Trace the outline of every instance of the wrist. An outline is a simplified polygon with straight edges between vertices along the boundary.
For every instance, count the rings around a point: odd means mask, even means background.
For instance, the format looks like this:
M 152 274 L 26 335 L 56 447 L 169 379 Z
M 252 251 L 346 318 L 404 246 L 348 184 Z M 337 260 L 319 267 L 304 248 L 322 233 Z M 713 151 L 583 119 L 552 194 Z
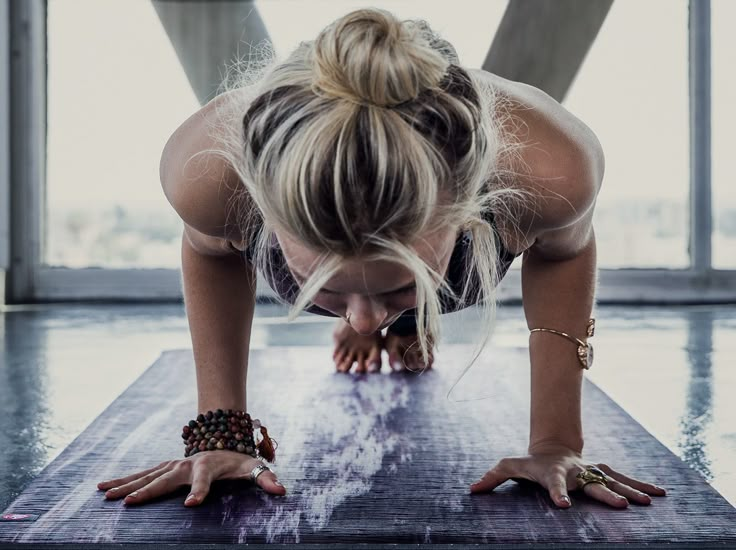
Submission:
M 557 436 L 553 437 L 548 437 L 531 440 L 528 446 L 527 452 L 530 454 L 537 452 L 542 452 L 563 449 L 572 451 L 581 455 L 584 447 L 584 442 L 582 437 Z
M 191 420 L 182 428 L 182 437 L 185 447 L 185 457 L 204 451 L 227 450 L 234 451 L 273 462 L 275 455 L 275 441 L 269 437 L 266 427 L 262 425 L 258 419 L 253 419 L 244 409 L 216 409 L 197 414 L 196 418 Z M 262 436 L 259 443 L 257 437 L 258 433 Z

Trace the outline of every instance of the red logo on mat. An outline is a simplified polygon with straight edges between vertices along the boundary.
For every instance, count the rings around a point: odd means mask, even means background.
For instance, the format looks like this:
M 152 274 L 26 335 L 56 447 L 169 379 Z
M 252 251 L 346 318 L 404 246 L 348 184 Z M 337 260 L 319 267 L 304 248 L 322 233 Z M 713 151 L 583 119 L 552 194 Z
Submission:
M 15 520 L 26 519 L 30 517 L 30 515 L 28 514 L 6 514 L 2 516 L 2 519 L 7 520 Z

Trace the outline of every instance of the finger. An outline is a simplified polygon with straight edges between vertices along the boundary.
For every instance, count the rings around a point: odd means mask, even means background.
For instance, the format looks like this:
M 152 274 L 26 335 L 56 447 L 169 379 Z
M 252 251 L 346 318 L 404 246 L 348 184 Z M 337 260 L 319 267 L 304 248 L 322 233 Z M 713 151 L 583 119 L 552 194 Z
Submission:
M 510 476 L 506 476 L 495 470 L 491 470 L 484 475 L 481 479 L 470 486 L 471 493 L 489 492 L 494 490 L 498 486 L 508 480 Z
M 381 361 L 380 350 L 375 350 L 371 352 L 365 362 L 368 363 L 368 372 L 379 372 L 381 369 Z
M 400 371 L 404 369 L 403 363 L 398 353 L 394 350 L 389 352 L 389 364 L 393 371 Z
M 410 352 L 410 356 L 409 363 L 411 369 L 415 371 L 422 371 L 431 367 L 429 366 L 429 362 L 425 363 L 423 360 L 419 351 L 414 352 Z
M 366 368 L 363 360 L 365 355 L 362 351 L 357 354 L 357 364 L 355 372 L 358 373 L 364 373 L 366 372 Z
M 130 475 L 122 478 L 118 478 L 101 482 L 97 484 L 98 489 L 103 490 L 113 487 L 118 487 L 145 475 L 160 469 L 169 463 L 169 461 L 165 461 L 154 467 Z
M 415 371 L 421 371 L 426 367 L 421 358 L 418 352 L 411 352 L 411 368 Z
M 625 484 L 620 482 L 609 476 L 607 482 L 609 488 L 617 493 L 626 497 L 629 499 L 641 504 L 646 505 L 651 504 L 651 497 L 645 493 L 637 490 Z
M 333 359 L 335 362 L 339 362 L 342 358 L 345 352 L 345 350 L 344 346 L 340 345 L 341 346 L 337 346 L 333 353 Z
M 510 468 L 510 459 L 505 458 L 501 460 L 495 467 L 484 474 L 481 479 L 470 486 L 471 492 L 472 493 L 486 492 L 494 490 L 495 488 L 514 476 L 521 477 L 518 472 L 512 471 Z
M 547 487 L 551 498 L 558 507 L 565 508 L 569 508 L 572 504 L 567 492 L 567 484 L 564 476 L 560 475 L 556 475 Z
M 336 368 L 340 366 L 342 362 L 346 359 L 346 355 L 349 351 L 344 347 L 340 349 L 340 350 L 337 354 L 334 360 L 336 365 Z
M 278 480 L 275 474 L 271 471 L 265 471 L 256 477 L 256 484 L 260 486 L 264 490 L 269 493 L 279 495 L 286 495 L 286 489 Z
M 181 469 L 178 470 L 170 469 L 144 485 L 127 495 L 123 502 L 126 504 L 141 504 L 152 499 L 171 492 L 178 486 L 185 485 L 185 480 L 180 476 Z M 172 481 L 178 477 L 180 481 L 177 485 Z
M 342 360 L 338 366 L 338 372 L 348 372 L 352 366 L 354 359 L 352 353 L 348 353 Z
M 588 483 L 584 488 L 584 492 L 588 495 L 594 498 L 617 508 L 624 508 L 628 507 L 629 502 L 624 496 L 620 495 L 606 487 L 598 483 Z
M 189 494 L 185 500 L 184 506 L 195 506 L 203 502 L 210 490 L 211 484 L 215 474 L 213 468 L 204 461 L 199 461 L 195 467 L 191 475 L 191 488 Z
M 416 369 L 416 361 L 413 355 L 408 353 L 404 355 L 403 359 L 403 363 L 405 366 L 404 368 L 411 371 L 415 371 Z
M 105 498 L 112 500 L 125 497 L 126 496 L 146 485 L 165 472 L 169 469 L 168 463 L 167 465 L 143 476 L 128 482 L 112 488 L 106 491 Z
M 643 482 L 629 477 L 614 470 L 606 464 L 601 463 L 596 465 L 599 468 L 610 477 L 631 487 L 642 492 L 652 495 L 661 496 L 666 496 L 666 490 L 653 484 Z

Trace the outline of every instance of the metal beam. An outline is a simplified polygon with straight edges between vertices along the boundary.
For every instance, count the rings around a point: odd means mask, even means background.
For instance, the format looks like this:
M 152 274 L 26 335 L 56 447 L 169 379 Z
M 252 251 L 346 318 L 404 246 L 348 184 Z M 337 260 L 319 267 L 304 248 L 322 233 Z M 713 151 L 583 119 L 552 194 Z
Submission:
M 692 269 L 703 272 L 712 268 L 712 219 L 711 176 L 711 57 L 710 0 L 690 0 L 689 7 L 689 105 L 690 127 L 690 233 L 688 247 Z
M 9 157 L 10 137 L 9 128 L 10 124 L 9 101 L 9 87 L 10 61 L 8 40 L 0 40 L 0 307 L 6 302 L 5 291 L 5 275 L 10 263 L 10 184 Z M 9 36 L 10 30 L 8 0 L 0 0 L 0 36 Z
M 225 64 L 240 58 L 248 59 L 250 54 L 250 45 L 255 45 L 269 37 L 264 23 L 260 16 L 254 0 L 214 1 L 198 0 L 184 1 L 176 0 L 152 0 L 153 5 L 184 69 L 188 79 L 199 101 L 202 106 L 222 91 L 219 87 L 225 76 Z
M 509 80 L 523 82 L 543 90 L 561 103 L 564 99 L 587 53 L 595 39 L 614 0 L 510 0 L 482 68 Z
M 45 0 L 11 0 L 9 4 L 10 42 L 10 175 L 10 254 L 6 293 L 8 303 L 16 303 L 33 300 L 39 268 L 42 263 L 46 204 L 46 137 L 47 103 L 46 99 L 47 67 L 46 45 L 47 33 Z

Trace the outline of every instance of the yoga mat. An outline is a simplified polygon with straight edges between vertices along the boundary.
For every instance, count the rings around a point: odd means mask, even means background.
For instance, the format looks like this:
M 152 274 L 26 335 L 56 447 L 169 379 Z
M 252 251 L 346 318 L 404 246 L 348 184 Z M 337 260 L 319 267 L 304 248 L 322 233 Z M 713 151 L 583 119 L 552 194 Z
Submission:
M 443 345 L 435 352 L 435 368 L 418 373 L 335 374 L 329 347 L 278 347 L 249 351 L 248 410 L 262 420 L 279 444 L 274 468 L 288 492 L 282 497 L 270 495 L 246 480 L 217 480 L 201 506 L 184 508 L 188 486 L 139 507 L 105 499 L 96 483 L 149 468 L 163 461 L 183 457 L 181 427 L 195 414 L 197 405 L 194 364 L 191 349 L 166 351 L 40 474 L 2 514 L 31 514 L 29 521 L 0 521 L 0 543 L 65 543 L 270 544 L 343 544 L 346 549 L 359 544 L 421 543 L 514 544 L 516 548 L 592 544 L 607 548 L 736 546 L 736 510 L 696 472 L 667 449 L 586 377 L 583 389 L 585 459 L 592 463 L 604 462 L 627 475 L 665 487 L 669 495 L 653 498 L 649 507 L 631 502 L 627 509 L 617 509 L 572 490 L 572 509 L 558 509 L 540 484 L 507 482 L 491 493 L 470 495 L 468 486 L 504 457 L 525 455 L 529 424 L 529 362 L 526 348 L 488 347 L 447 399 L 446 395 L 470 356 L 467 345 Z M 601 357 L 594 369 L 612 368 Z

